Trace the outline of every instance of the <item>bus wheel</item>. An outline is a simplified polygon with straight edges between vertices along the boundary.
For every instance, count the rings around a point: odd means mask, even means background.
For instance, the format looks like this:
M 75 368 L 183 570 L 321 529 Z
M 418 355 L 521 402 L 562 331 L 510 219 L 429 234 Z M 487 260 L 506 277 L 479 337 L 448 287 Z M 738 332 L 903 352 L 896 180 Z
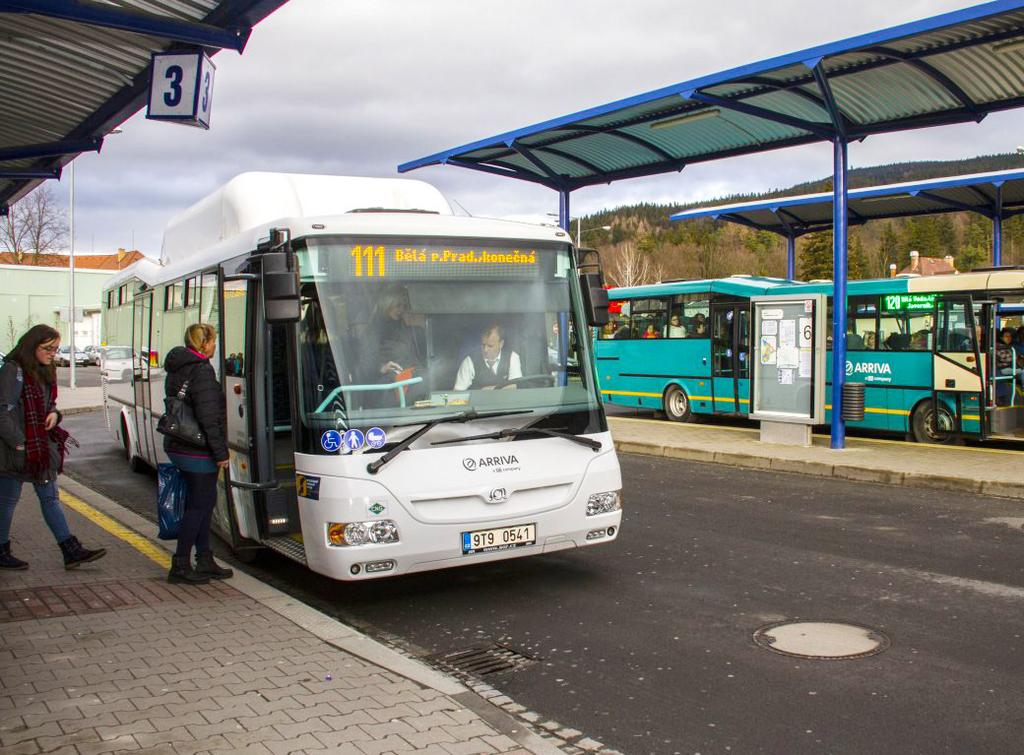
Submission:
M 130 446 L 130 441 L 126 422 L 122 417 L 121 424 L 122 444 L 126 460 L 131 471 L 135 473 L 140 473 L 144 471 L 145 467 L 143 461 L 132 453 Z
M 915 409 L 911 418 L 911 427 L 914 440 L 920 443 L 943 444 L 954 443 L 956 439 L 953 433 L 954 425 L 953 417 L 948 410 L 942 403 L 938 403 L 938 417 L 936 415 L 932 401 L 923 401 Z
M 686 394 L 680 387 L 673 385 L 668 388 L 664 394 L 663 403 L 664 412 L 669 419 L 676 422 L 688 422 L 692 420 L 693 416 L 689 400 Z

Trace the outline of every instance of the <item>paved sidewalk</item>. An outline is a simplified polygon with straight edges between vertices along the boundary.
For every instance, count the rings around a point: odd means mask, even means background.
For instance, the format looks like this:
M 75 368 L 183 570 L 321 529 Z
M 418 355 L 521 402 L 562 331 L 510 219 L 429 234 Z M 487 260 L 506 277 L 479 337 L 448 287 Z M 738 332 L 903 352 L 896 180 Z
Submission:
M 882 440 L 847 437 L 847 449 L 831 450 L 827 437 L 815 436 L 811 448 L 761 443 L 758 429 L 706 424 L 676 423 L 665 420 L 618 417 L 609 417 L 609 423 L 618 451 L 634 453 L 855 480 L 979 493 L 1024 499 L 1024 451 L 954 446 L 927 445 L 894 440 Z
M 79 387 L 72 389 L 65 387 L 59 388 L 57 406 L 64 414 L 71 414 L 101 408 L 103 403 L 102 387 Z
M 31 562 L 29 571 L 0 573 L 0 755 L 90 755 L 112 751 L 161 754 L 330 752 L 335 753 L 559 753 L 552 743 L 451 678 L 403 656 L 237 570 L 234 579 L 193 589 L 165 583 L 167 555 L 162 545 L 129 531 L 111 517 L 149 533 L 153 525 L 65 478 L 64 496 L 71 529 L 87 546 L 108 548 L 106 558 L 73 571 L 64 571 L 59 552 L 44 524 L 33 492 L 28 486 L 16 512 L 12 538 L 15 553 Z

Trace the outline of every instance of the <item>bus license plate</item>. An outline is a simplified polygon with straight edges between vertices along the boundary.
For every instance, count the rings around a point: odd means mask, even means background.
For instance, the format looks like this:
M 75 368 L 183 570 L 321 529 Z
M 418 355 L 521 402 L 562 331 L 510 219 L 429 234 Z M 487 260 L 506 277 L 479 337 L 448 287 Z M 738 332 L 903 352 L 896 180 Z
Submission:
M 534 544 L 536 540 L 536 525 L 532 523 L 485 530 L 466 532 L 462 532 L 462 547 L 464 555 L 486 552 L 504 550 Z

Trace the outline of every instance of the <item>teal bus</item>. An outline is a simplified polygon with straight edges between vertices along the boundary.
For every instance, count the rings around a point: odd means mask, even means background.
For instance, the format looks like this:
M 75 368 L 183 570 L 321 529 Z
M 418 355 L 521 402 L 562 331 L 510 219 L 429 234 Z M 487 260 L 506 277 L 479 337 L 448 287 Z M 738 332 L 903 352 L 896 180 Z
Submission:
M 895 432 L 921 442 L 942 443 L 962 438 L 1024 440 L 1024 404 L 1020 387 L 1024 348 L 1002 345 L 998 330 L 1024 306 L 1024 270 L 1003 268 L 964 274 L 857 281 L 848 284 L 847 382 L 865 385 L 865 418 L 848 422 L 848 427 Z M 805 283 L 742 276 L 716 280 L 672 282 L 611 290 L 612 322 L 598 334 L 595 356 L 605 403 L 662 410 L 670 420 L 689 421 L 696 415 L 747 416 L 750 404 L 750 296 L 832 294 L 831 281 Z M 830 351 L 825 377 L 832 375 Z M 826 422 L 830 421 L 830 404 L 826 404 Z

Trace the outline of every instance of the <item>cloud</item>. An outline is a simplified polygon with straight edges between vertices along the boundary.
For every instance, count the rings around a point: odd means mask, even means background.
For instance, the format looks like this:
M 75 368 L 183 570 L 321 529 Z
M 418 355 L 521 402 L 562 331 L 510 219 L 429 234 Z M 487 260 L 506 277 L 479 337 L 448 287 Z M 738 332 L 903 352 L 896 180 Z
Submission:
M 101 155 L 85 155 L 76 162 L 76 232 L 78 249 L 104 251 L 134 243 L 146 253 L 157 254 L 164 225 L 171 217 L 241 171 L 256 170 L 395 176 L 396 164 L 474 140 L 723 69 L 957 8 L 962 0 L 868 0 L 824 6 L 811 0 L 778 0 L 769 4 L 724 0 L 709 5 L 661 0 L 522 0 L 512 3 L 489 0 L 438 0 L 429 3 L 404 0 L 292 0 L 256 28 L 244 54 L 219 53 L 211 129 L 204 131 L 132 117 L 119 135 L 109 137 Z M 582 190 L 573 195 L 573 211 L 584 213 L 637 201 L 684 202 L 744 191 L 764 191 L 831 174 L 829 145 L 814 145 L 689 167 L 683 172 Z M 1012 113 L 992 116 L 982 124 L 878 137 L 850 147 L 851 164 L 864 165 L 910 159 L 948 159 L 1013 150 L 1024 116 Z M 546 189 L 453 168 L 429 168 L 409 176 L 430 181 L 473 214 L 497 216 L 557 212 L 557 197 Z

